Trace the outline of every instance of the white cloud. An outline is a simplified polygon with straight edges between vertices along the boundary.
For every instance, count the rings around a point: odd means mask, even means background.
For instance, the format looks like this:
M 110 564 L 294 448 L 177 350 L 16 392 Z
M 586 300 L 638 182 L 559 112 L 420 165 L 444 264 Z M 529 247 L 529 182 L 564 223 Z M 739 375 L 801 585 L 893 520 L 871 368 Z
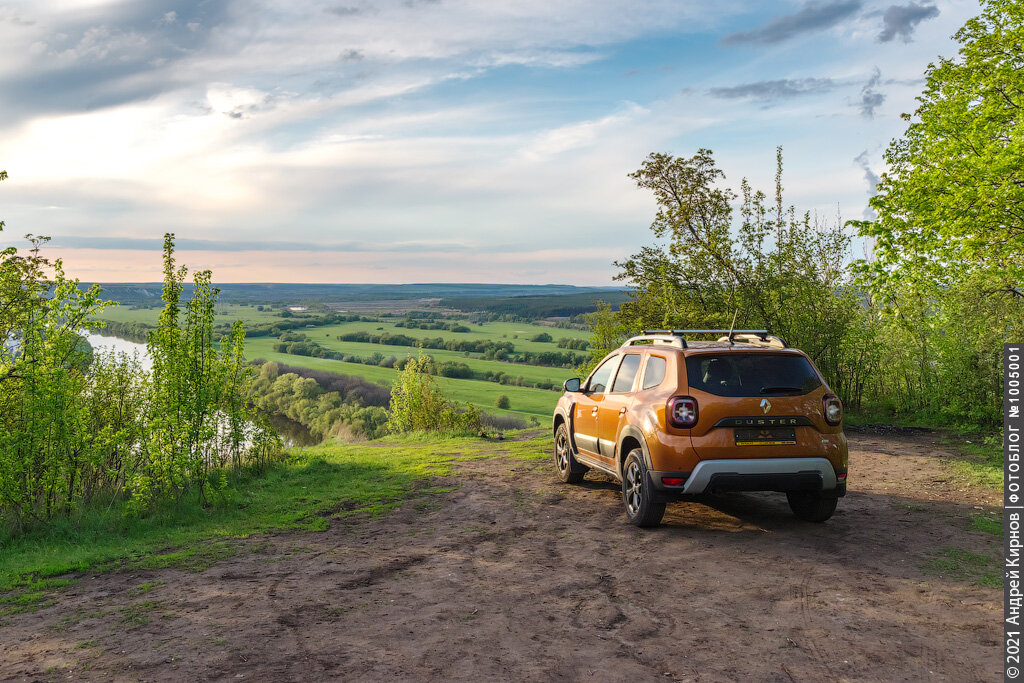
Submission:
M 237 258 L 219 280 L 435 280 L 457 271 L 461 280 L 609 283 L 614 261 L 646 243 L 654 202 L 626 177 L 653 150 L 689 156 L 699 147 L 711 146 L 734 188 L 745 173 L 760 187 L 771 188 L 776 144 L 785 146 L 788 199 L 831 218 L 838 201 L 849 218 L 859 214 L 864 204 L 863 178 L 849 160 L 899 134 L 903 125 L 895 115 L 912 107 L 921 71 L 962 16 L 945 5 L 939 18 L 919 25 L 914 43 L 875 43 L 876 25 L 828 35 L 812 59 L 792 60 L 792 45 L 773 46 L 729 66 L 688 64 L 648 90 L 590 76 L 594 91 L 545 83 L 543 79 L 595 70 L 616 58 L 620 43 L 638 38 L 676 36 L 718 25 L 739 4 L 651 0 L 639 3 L 525 0 L 517 3 L 484 3 L 461 0 L 407 5 L 397 0 L 366 5 L 353 1 L 314 6 L 283 1 L 230 5 L 220 17 L 194 16 L 183 2 L 169 22 L 164 11 L 118 23 L 112 7 L 86 2 L 67 20 L 48 5 L 15 5 L 21 24 L 0 18 L 0 39 L 13 47 L 0 65 L 0 94 L 6 78 L 87 63 L 122 64 L 124 59 L 141 59 L 138 69 L 111 68 L 102 84 L 128 96 L 111 104 L 87 106 L 73 98 L 9 115 L 0 96 L 0 166 L 12 173 L 0 192 L 9 231 L 151 237 L 169 229 L 191 238 L 324 241 L 459 242 L 480 250 L 480 265 L 464 254 L 324 256 L 320 268 L 304 268 L 301 251 L 276 262 L 267 256 Z M 709 98 L 707 89 L 770 80 L 830 78 L 836 87 L 813 97 L 763 103 Z M 886 98 L 874 121 L 863 120 L 854 106 L 876 63 L 887 65 L 877 88 Z M 75 251 L 81 258 L 111 260 L 111 252 Z M 500 80 L 510 74 L 523 80 L 510 90 Z M 495 244 L 506 245 L 507 254 L 485 250 Z

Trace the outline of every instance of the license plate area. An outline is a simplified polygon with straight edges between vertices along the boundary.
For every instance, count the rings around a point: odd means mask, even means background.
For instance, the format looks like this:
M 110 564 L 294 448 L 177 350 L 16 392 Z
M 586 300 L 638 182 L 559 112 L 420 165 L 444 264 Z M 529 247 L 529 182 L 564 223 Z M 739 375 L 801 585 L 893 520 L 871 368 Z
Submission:
M 796 445 L 795 428 L 773 428 L 771 429 L 734 429 L 735 446 L 762 446 L 785 445 Z

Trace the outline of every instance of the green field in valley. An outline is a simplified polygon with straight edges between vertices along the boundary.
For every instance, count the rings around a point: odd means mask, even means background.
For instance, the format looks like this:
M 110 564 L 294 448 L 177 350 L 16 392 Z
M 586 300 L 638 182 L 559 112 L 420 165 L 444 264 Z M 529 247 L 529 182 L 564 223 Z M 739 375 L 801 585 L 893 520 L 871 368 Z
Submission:
M 532 414 L 542 420 L 551 416 L 559 395 L 556 391 L 506 385 L 478 380 L 435 377 L 438 385 L 450 399 L 472 404 L 493 415 L 505 415 L 528 419 Z M 390 386 L 398 374 L 397 370 L 376 366 L 280 353 L 270 350 L 276 340 L 271 338 L 257 338 L 246 342 L 247 356 L 252 359 L 260 358 L 278 363 L 347 375 L 361 377 L 369 381 Z M 509 396 L 511 410 L 500 410 L 494 407 L 500 395 Z M 497 363 L 515 368 L 529 368 L 534 366 L 522 366 L 517 364 Z M 566 378 L 572 376 L 572 370 L 562 370 Z M 391 347 L 397 350 L 416 351 L 407 347 Z M 365 345 L 381 348 L 389 348 L 379 345 Z
M 438 362 L 450 362 L 463 363 L 476 372 L 504 373 L 513 377 L 521 376 L 530 383 L 549 382 L 560 385 L 565 379 L 572 375 L 572 369 L 514 363 L 481 358 L 479 354 L 467 355 L 466 353 L 441 349 L 424 349 L 424 353 L 432 357 Z M 379 352 L 386 358 L 393 356 L 400 359 L 410 356 L 415 356 L 420 352 L 416 347 L 386 345 L 362 342 L 342 342 L 334 338 L 322 337 L 317 333 L 307 335 L 311 340 L 328 349 L 365 358 Z M 277 338 L 259 337 L 246 340 L 247 355 L 269 352 L 277 341 Z
M 366 358 L 376 353 L 400 359 L 420 352 L 415 347 L 340 341 L 338 335 L 356 332 L 374 334 L 401 334 L 417 339 L 440 337 L 447 340 L 511 342 L 516 350 L 537 353 L 548 351 L 566 352 L 554 343 L 562 337 L 587 340 L 590 335 L 587 331 L 522 322 L 491 322 L 477 323 L 464 320 L 445 320 L 470 328 L 469 333 L 401 327 L 395 324 L 403 319 L 383 317 L 378 320 L 366 320 L 294 329 L 318 344 L 333 351 Z M 450 399 L 464 403 L 470 403 L 493 415 L 511 416 L 527 420 L 532 416 L 544 422 L 551 414 L 559 395 L 558 391 L 502 384 L 480 380 L 437 377 L 437 383 Z M 398 371 L 378 366 L 275 352 L 272 347 L 279 341 L 276 336 L 246 338 L 246 355 L 250 360 L 263 359 L 288 365 L 359 377 L 371 382 L 391 386 Z M 425 353 L 439 362 L 464 363 L 476 373 L 504 373 L 514 378 L 519 377 L 532 384 L 549 381 L 558 387 L 566 379 L 575 375 L 573 369 L 533 365 L 483 359 L 481 355 L 438 349 L 426 349 Z M 220 304 L 216 308 L 216 325 L 240 320 L 247 325 L 284 321 L 295 322 L 297 318 L 281 318 L 279 309 L 258 311 L 255 305 Z M 102 318 L 119 322 L 156 323 L 160 309 L 134 309 L 124 306 L 114 306 L 102 312 Z M 496 409 L 496 402 L 502 394 L 510 399 L 510 410 Z M 529 340 L 542 332 L 551 335 L 553 342 L 538 342 Z
M 218 304 L 215 309 L 216 315 L 215 324 L 230 324 L 237 320 L 241 320 L 244 324 L 256 324 L 272 322 L 276 320 L 283 320 L 279 314 L 279 310 L 274 311 L 270 310 L 258 311 L 256 306 L 246 306 L 234 304 Z M 106 320 L 125 323 L 142 323 L 152 325 L 156 324 L 162 308 L 154 308 L 136 309 L 122 305 L 115 305 L 104 309 L 97 317 Z

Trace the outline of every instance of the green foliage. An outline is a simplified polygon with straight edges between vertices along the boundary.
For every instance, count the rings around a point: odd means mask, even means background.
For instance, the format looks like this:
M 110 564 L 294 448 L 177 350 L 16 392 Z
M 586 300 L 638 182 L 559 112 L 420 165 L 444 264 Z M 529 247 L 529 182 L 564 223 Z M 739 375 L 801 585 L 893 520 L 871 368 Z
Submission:
M 781 149 L 777 150 L 777 168 L 773 202 L 769 203 L 764 192 L 753 190 L 745 179 L 740 184 L 742 203 L 737 217 L 731 205 L 738 195 L 718 185 L 725 175 L 716 166 L 710 150 L 703 149 L 687 160 L 653 153 L 632 176 L 639 187 L 653 191 L 659 209 L 651 228 L 659 242 L 618 263 L 619 277 L 635 288 L 630 300 L 622 305 L 617 324 L 605 309 L 591 316 L 592 326 L 600 325 L 603 343 L 595 339 L 591 349 L 591 365 L 621 336 L 648 328 L 729 328 L 735 314 L 737 328 L 766 328 L 806 351 L 827 377 L 834 390 L 848 403 L 855 397 L 852 389 L 861 378 L 861 367 L 846 355 L 865 315 L 845 267 L 850 239 L 840 224 L 833 225 L 784 205 Z
M 533 342 L 548 343 L 552 342 L 553 340 L 552 336 L 548 332 L 543 332 L 534 336 L 529 340 Z
M 531 295 L 507 297 L 494 296 L 482 297 L 468 297 L 464 296 L 444 298 L 439 302 L 439 306 L 470 312 L 478 316 L 480 311 L 488 311 L 492 320 L 497 318 L 531 320 L 552 317 L 571 317 L 595 311 L 600 301 L 616 306 L 626 300 L 626 294 L 621 291 L 601 291 L 603 292 L 542 295 Z
M 619 347 L 628 336 L 622 316 L 619 312 L 613 311 L 610 305 L 603 302 L 599 302 L 597 311 L 586 314 L 585 319 L 592 332 L 592 338 L 588 344 L 589 354 L 586 360 L 578 366 L 577 372 L 585 377 L 595 368 L 602 358 L 615 348 Z
M 475 432 L 481 429 L 481 414 L 472 404 L 465 408 L 448 401 L 437 387 L 434 379 L 428 370 L 430 359 L 422 353 L 416 358 L 411 358 L 405 365 L 392 388 L 387 427 L 393 433 L 428 431 L 438 431 L 458 433 Z
M 503 394 L 498 397 L 495 404 L 497 408 L 507 410 L 511 408 L 511 402 L 508 396 Z
M 1024 132 L 1019 113 L 1024 101 L 1024 12 L 1016 2 L 986 0 L 980 16 L 970 20 L 955 36 L 961 46 L 958 59 L 940 59 L 926 69 L 926 85 L 905 134 L 892 142 L 885 157 L 890 170 L 883 175 L 872 203 L 877 220 L 853 222 L 873 244 L 873 258 L 854 265 L 863 283 L 871 292 L 871 308 L 877 315 L 879 385 L 874 392 L 879 403 L 930 422 L 973 432 L 998 430 L 1001 422 L 1002 380 L 1002 343 L 1024 337 L 1024 217 L 1019 209 L 1024 201 Z
M 83 291 L 78 281 L 66 278 L 61 261 L 51 264 L 39 254 L 45 239 L 37 238 L 26 255 L 9 248 L 0 253 L 0 453 L 0 533 L 19 533 L 55 518 L 72 518 L 91 505 L 112 506 L 129 498 L 136 513 L 194 491 L 202 500 L 217 471 L 227 466 L 262 465 L 279 448 L 277 437 L 261 426 L 248 406 L 251 371 L 244 359 L 243 329 L 237 324 L 219 353 L 212 344 L 211 329 L 216 291 L 210 285 L 209 270 L 196 275 L 195 292 L 182 318 L 179 301 L 184 270 L 174 269 L 171 235 L 165 242 L 165 306 L 148 348 L 155 367 L 151 376 L 143 371 L 138 358 L 116 353 L 93 354 L 81 331 L 100 327 L 93 319 L 104 306 L 98 285 Z
M 313 435 L 321 439 L 334 435 L 354 436 L 360 438 L 378 438 L 385 433 L 387 414 L 384 408 L 376 406 L 363 406 L 357 401 L 344 401 L 337 391 L 327 392 L 314 378 L 305 378 L 293 373 L 278 374 L 278 363 L 269 362 L 263 365 L 253 386 L 257 407 L 265 411 L 283 415 L 307 427 Z
M 563 348 L 583 350 L 587 350 L 589 347 L 589 341 L 582 339 L 576 339 L 565 337 L 558 338 L 557 345 L 558 348 Z
M 211 471 L 229 465 L 237 469 L 245 459 L 254 459 L 260 466 L 281 447 L 279 441 L 248 406 L 253 374 L 244 357 L 244 328 L 237 322 L 219 352 L 213 344 L 214 308 L 218 290 L 211 285 L 211 271 L 205 270 L 194 273 L 192 298 L 186 303 L 184 319 L 181 318 L 180 297 L 187 270 L 183 267 L 176 268 L 173 253 L 173 234 L 166 234 L 164 246 L 164 308 L 159 317 L 158 327 L 150 333 L 147 348 L 153 364 L 152 379 L 146 422 L 149 438 L 145 451 L 148 457 L 135 468 L 126 486 L 136 504 L 145 509 L 154 497 L 179 495 L 190 487 L 197 487 L 202 497 Z
M 969 272 L 984 272 L 990 288 L 1017 296 L 1024 277 L 1024 216 L 1019 209 L 1024 203 L 1024 131 L 1019 114 L 1024 103 L 1024 7 L 1012 0 L 984 0 L 981 14 L 967 22 L 954 36 L 961 47 L 957 59 L 941 58 L 925 70 L 926 84 L 915 113 L 903 115 L 911 123 L 902 137 L 893 141 L 885 157 L 890 170 L 883 175 L 871 204 L 879 215 L 876 221 L 858 223 L 862 234 L 874 239 L 875 260 L 867 265 L 876 294 L 903 289 L 911 279 L 913 288 L 934 290 Z
M 94 495 L 97 482 L 106 479 L 105 464 L 111 458 L 117 458 L 121 434 L 102 418 L 110 409 L 99 397 L 106 379 L 101 372 L 91 376 L 87 371 L 92 360 L 91 349 L 84 343 L 80 331 L 91 326 L 86 320 L 103 308 L 98 285 L 83 291 L 76 280 L 66 278 L 60 259 L 51 265 L 39 252 L 46 238 L 32 238 L 32 249 L 23 256 L 14 247 L 0 251 L 0 513 L 15 529 L 72 510 L 78 499 Z

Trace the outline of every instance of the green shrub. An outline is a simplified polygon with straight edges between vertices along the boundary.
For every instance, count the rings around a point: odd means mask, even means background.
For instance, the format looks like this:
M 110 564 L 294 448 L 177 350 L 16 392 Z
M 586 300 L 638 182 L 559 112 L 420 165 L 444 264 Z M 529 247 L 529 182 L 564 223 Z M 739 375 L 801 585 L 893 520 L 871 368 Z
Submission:
M 392 389 L 390 406 L 388 411 L 387 428 L 393 433 L 424 431 L 474 432 L 481 430 L 481 419 L 479 411 L 470 404 L 464 409 L 456 403 L 448 401 L 437 387 L 434 379 L 430 372 L 431 359 L 422 353 L 418 357 L 409 359 L 400 373 Z

